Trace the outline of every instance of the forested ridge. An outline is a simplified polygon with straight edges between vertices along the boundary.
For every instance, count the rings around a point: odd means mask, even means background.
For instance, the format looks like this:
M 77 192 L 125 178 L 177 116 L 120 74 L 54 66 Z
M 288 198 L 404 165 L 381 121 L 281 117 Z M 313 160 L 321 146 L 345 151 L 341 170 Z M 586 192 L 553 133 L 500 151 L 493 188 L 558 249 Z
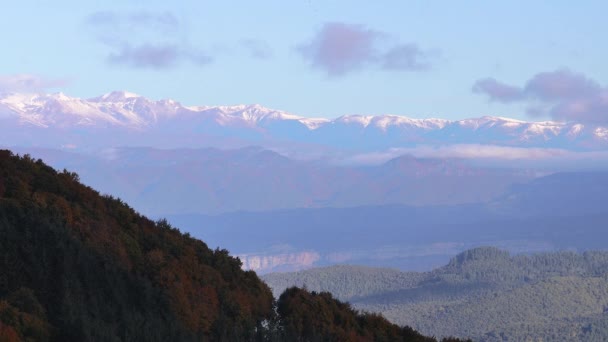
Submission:
M 80 183 L 77 174 L 68 171 L 58 172 L 45 164 L 28 156 L 19 157 L 3 149 L 0 153 L 0 341 L 202 341 L 213 340 L 236 341 L 396 341 L 436 341 L 407 327 L 400 327 L 375 314 L 360 313 L 326 293 L 319 293 L 291 287 L 275 301 L 269 287 L 253 272 L 242 271 L 240 261 L 221 249 L 211 250 L 202 242 L 182 233 L 164 220 L 155 222 L 139 214 L 119 199 L 104 195 Z
M 332 292 L 338 299 L 350 301 L 355 308 L 379 312 L 397 324 L 406 322 L 423 333 L 431 332 L 438 336 L 446 335 L 465 336 L 481 341 L 608 341 L 608 252 L 592 251 L 582 253 L 562 252 L 510 256 L 508 252 L 486 246 L 463 252 L 455 257 L 445 266 L 429 272 L 401 272 L 397 270 L 342 265 L 291 273 L 279 273 L 266 275 L 262 278 L 277 292 L 288 286 L 305 286 L 311 290 Z

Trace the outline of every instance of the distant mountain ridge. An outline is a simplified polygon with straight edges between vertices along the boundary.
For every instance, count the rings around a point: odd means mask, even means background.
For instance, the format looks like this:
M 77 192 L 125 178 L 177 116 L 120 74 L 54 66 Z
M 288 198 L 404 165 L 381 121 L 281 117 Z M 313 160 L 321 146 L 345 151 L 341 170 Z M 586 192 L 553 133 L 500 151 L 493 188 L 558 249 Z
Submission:
M 483 144 L 524 147 L 551 147 L 578 150 L 599 150 L 608 149 L 608 127 L 547 121 L 529 122 L 492 116 L 453 121 L 442 119 L 416 119 L 395 115 L 364 116 L 360 115 L 346 115 L 333 119 L 304 117 L 258 105 L 212 106 L 185 106 L 173 100 L 167 99 L 155 101 L 129 92 L 116 91 L 95 98 L 83 99 L 68 96 L 62 93 L 48 94 L 30 94 L 8 93 L 0 94 L 0 131 L 6 138 L 0 140 L 0 144 L 18 145 L 22 144 L 51 147 L 64 146 L 118 146 L 122 145 L 159 146 L 155 139 L 181 138 L 176 140 L 173 147 L 208 146 L 229 140 L 244 142 L 285 142 L 315 144 L 333 147 L 367 150 L 412 146 L 419 144 L 435 145 L 448 144 Z M 88 130 L 102 128 L 119 132 L 110 141 L 83 136 Z M 16 134 L 4 134 L 17 128 L 21 131 Z M 58 136 L 48 135 L 58 129 Z
M 139 147 L 108 148 L 99 153 L 89 155 L 49 149 L 14 149 L 21 154 L 28 153 L 37 158 L 41 158 L 56 168 L 75 170 L 84 181 L 102 191 L 119 197 L 135 206 L 139 211 L 156 217 L 170 214 L 219 213 L 242 210 L 252 211 L 325 206 L 339 207 L 402 203 L 419 205 L 468 203 L 488 200 L 503 193 L 512 184 L 529 181 L 536 176 L 535 170 L 518 170 L 480 167 L 458 159 L 424 159 L 407 156 L 398 157 L 384 164 L 371 166 L 333 165 L 292 159 L 272 151 L 257 147 L 223 150 L 214 148 L 188 149 L 159 149 Z
M 215 216 L 201 215 L 168 215 L 172 220 L 210 243 L 223 245 L 239 255 L 244 265 L 261 273 L 288 269 L 295 270 L 339 263 L 353 263 L 361 265 L 390 266 L 406 270 L 425 270 L 443 263 L 450 257 L 468 248 L 487 245 L 498 246 L 512 252 L 526 253 L 546 251 L 573 250 L 579 251 L 604 249 L 608 234 L 605 227 L 608 217 L 605 204 L 608 199 L 608 172 L 588 172 L 584 173 L 559 173 L 539 178 L 511 187 L 495 199 L 485 203 L 444 206 L 409 206 L 397 205 L 279 210 L 268 212 L 235 212 Z

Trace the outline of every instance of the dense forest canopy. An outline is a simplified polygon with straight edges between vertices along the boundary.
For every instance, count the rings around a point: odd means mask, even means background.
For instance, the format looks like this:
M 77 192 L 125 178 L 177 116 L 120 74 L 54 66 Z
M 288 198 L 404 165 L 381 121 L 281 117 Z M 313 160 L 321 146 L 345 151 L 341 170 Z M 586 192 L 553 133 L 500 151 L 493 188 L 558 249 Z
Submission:
M 290 286 L 306 286 L 309 290 L 331 292 L 339 299 L 351 302 L 354 308 L 381 313 L 395 323 L 406 323 L 423 333 L 431 333 L 437 336 L 447 335 L 472 337 L 475 341 L 532 340 L 555 341 L 599 341 L 608 340 L 608 251 L 591 251 L 576 253 L 568 251 L 527 255 L 510 255 L 505 251 L 489 247 L 483 247 L 466 251 L 456 256 L 446 265 L 429 272 L 402 272 L 397 270 L 345 265 L 327 267 L 291 273 L 277 273 L 262 276 L 277 295 Z

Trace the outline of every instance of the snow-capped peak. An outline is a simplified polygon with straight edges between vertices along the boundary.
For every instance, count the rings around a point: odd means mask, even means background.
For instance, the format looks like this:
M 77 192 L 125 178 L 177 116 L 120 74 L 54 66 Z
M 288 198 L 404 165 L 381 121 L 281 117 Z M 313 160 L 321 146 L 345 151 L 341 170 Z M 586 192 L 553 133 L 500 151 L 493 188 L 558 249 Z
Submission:
M 0 113 L 3 119 L 14 120 L 15 124 L 49 128 L 56 127 L 123 127 L 128 129 L 145 130 L 151 127 L 163 128 L 163 123 L 169 123 L 175 132 L 187 131 L 195 127 L 204 131 L 207 125 L 214 130 L 230 129 L 237 127 L 250 129 L 269 138 L 291 136 L 292 132 L 301 137 L 302 129 L 310 131 L 310 135 L 304 135 L 313 142 L 333 142 L 343 144 L 342 139 L 349 139 L 368 131 L 382 134 L 372 136 L 382 141 L 368 143 L 377 146 L 394 147 L 407 142 L 436 144 L 454 141 L 461 143 L 502 143 L 512 146 L 544 146 L 552 140 L 557 147 L 579 141 L 581 146 L 593 146 L 608 143 L 608 127 L 549 121 L 529 122 L 501 117 L 486 116 L 454 121 L 439 119 L 419 119 L 396 115 L 346 115 L 333 119 L 303 117 L 257 104 L 225 106 L 183 106 L 178 102 L 169 99 L 154 101 L 130 92 L 116 91 L 91 99 L 82 99 L 68 96 L 62 93 L 38 94 L 0 93 Z M 275 125 L 276 121 L 289 124 Z
M 235 122 L 235 120 L 250 125 L 254 125 L 262 121 L 269 120 L 297 120 L 302 119 L 302 117 L 285 112 L 264 107 L 258 104 L 254 104 L 250 105 L 219 106 L 215 107 L 187 107 L 193 110 L 200 109 L 203 111 L 210 111 L 219 112 L 223 118 L 219 120 L 223 123 Z
M 66 95 L 62 92 L 57 92 L 59 93 L 54 93 L 47 96 L 60 101 L 69 101 L 74 99 Z
M 91 101 L 96 102 L 124 102 L 127 100 L 137 98 L 141 98 L 141 96 L 137 94 L 131 92 L 123 91 L 114 91 L 105 94 L 101 96 L 91 99 Z
M 344 115 L 334 120 L 336 122 L 346 124 L 353 124 L 353 123 L 366 127 L 368 126 L 374 117 L 375 116 L 367 115 Z

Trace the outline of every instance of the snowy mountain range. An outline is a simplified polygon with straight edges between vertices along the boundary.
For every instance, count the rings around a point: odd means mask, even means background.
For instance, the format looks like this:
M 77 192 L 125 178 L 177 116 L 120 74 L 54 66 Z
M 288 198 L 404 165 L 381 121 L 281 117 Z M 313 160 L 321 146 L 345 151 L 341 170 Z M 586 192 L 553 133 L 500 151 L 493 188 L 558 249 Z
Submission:
M 369 151 L 400 147 L 410 147 L 422 145 L 472 144 L 525 147 L 547 147 L 574 150 L 608 150 L 608 127 L 549 121 L 529 122 L 492 116 L 453 121 L 441 119 L 416 119 L 394 115 L 363 116 L 359 115 L 346 115 L 333 119 L 301 117 L 284 111 L 270 109 L 259 105 L 211 106 L 184 106 L 173 100 L 154 101 L 133 93 L 116 91 L 90 99 L 73 98 L 62 93 L 48 94 L 30 94 L 8 93 L 0 94 L 0 144 L 54 147 L 102 147 L 131 145 L 169 148 L 259 144 L 294 143 Z M 114 134 L 105 134 L 108 129 Z

